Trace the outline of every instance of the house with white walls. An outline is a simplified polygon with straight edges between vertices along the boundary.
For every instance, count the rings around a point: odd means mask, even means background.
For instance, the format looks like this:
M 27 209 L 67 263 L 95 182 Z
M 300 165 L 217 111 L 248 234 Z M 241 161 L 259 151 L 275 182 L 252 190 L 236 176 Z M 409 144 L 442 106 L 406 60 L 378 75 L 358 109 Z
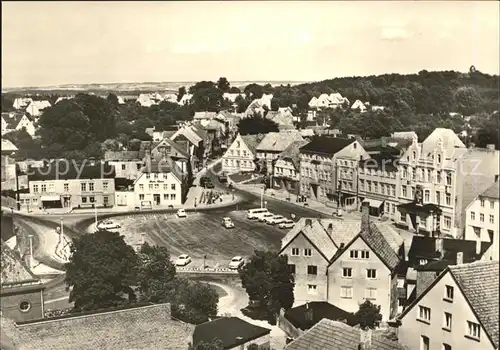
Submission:
M 359 100 L 357 100 L 352 104 L 351 109 L 352 110 L 358 110 L 363 113 L 364 112 L 366 112 L 367 108 L 363 102 Z

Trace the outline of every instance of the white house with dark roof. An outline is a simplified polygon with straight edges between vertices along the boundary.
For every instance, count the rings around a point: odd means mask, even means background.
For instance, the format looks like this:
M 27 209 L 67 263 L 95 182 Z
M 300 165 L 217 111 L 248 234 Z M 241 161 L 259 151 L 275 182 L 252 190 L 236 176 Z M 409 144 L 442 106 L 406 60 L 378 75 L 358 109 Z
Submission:
M 106 151 L 104 155 L 104 160 L 111 165 L 115 167 L 116 178 L 122 178 L 130 180 L 135 180 L 141 172 L 143 161 L 139 156 L 139 151 Z
M 499 261 L 488 261 L 457 265 L 447 267 L 403 312 L 398 318 L 399 324 L 397 335 L 400 343 L 411 349 L 464 349 L 497 350 L 499 345 Z
M 366 112 L 367 108 L 363 102 L 359 100 L 357 100 L 352 104 L 351 109 L 354 110 L 358 110 L 363 113 L 364 112 Z
M 27 98 L 19 97 L 14 100 L 13 107 L 18 110 L 20 109 L 24 109 L 25 108 L 33 101 L 32 98 Z
M 235 139 L 226 151 L 222 157 L 222 172 L 230 174 L 240 172 L 252 172 L 255 170 L 256 166 L 254 161 L 256 157 L 256 148 L 262 139 L 263 135 L 242 135 L 238 134 Z
M 10 132 L 22 130 L 24 128 L 29 135 L 33 137 L 36 133 L 36 129 L 34 124 L 32 120 L 25 114 L 17 113 L 2 113 L 2 118 L 5 122 L 5 124 L 2 120 L 2 135 Z

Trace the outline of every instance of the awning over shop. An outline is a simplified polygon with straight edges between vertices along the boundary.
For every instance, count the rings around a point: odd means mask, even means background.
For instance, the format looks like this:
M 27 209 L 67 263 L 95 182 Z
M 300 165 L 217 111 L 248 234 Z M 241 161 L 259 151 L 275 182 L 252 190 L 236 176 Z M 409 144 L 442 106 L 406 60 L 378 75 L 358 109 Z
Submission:
M 433 204 L 429 204 L 419 205 L 413 202 L 408 203 L 402 204 L 398 206 L 398 209 L 402 209 L 408 212 L 413 213 L 430 213 L 432 212 L 437 214 L 441 214 L 442 210 L 437 205 Z
M 380 208 L 384 202 L 379 200 L 366 198 L 366 199 L 363 200 L 363 203 L 369 203 L 369 206 L 373 208 Z
M 61 199 L 59 195 L 44 195 L 46 196 L 42 196 L 41 199 L 42 203 L 44 201 L 60 201 Z

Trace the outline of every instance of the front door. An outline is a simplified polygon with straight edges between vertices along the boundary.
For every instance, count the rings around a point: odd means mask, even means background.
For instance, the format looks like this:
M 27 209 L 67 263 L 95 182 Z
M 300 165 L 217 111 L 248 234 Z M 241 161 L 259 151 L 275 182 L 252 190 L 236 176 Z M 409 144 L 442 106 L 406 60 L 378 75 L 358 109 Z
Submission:
M 153 195 L 154 199 L 154 203 L 157 205 L 160 205 L 160 194 L 155 194 Z

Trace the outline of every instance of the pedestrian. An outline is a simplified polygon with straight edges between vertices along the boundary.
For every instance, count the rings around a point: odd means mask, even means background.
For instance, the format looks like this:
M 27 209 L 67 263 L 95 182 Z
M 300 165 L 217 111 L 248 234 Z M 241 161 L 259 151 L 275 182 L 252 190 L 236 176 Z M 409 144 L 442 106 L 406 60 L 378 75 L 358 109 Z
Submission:
M 290 215 L 292 220 L 295 220 L 296 217 L 294 213 L 290 213 L 292 214 Z

